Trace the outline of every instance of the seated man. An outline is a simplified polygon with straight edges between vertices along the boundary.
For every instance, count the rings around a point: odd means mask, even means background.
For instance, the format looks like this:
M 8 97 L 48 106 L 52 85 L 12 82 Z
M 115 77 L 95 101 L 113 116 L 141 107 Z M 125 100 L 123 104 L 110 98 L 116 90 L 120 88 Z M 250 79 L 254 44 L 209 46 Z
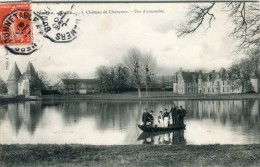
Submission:
M 153 115 L 151 114 L 153 114 L 153 110 L 150 110 L 150 113 L 148 115 L 147 125 L 153 125 L 154 119 Z

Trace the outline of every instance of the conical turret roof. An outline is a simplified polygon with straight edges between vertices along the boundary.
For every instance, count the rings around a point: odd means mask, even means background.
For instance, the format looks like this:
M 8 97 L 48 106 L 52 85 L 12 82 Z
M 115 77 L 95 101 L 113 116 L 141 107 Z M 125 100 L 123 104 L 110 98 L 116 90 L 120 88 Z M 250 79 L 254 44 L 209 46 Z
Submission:
M 12 69 L 7 81 L 18 81 L 21 76 L 21 73 L 16 63 L 16 61 Z
M 25 74 L 26 72 L 26 75 L 30 75 L 35 77 L 38 78 L 37 72 L 36 71 L 31 62 L 29 62 L 27 66 L 26 70 Z

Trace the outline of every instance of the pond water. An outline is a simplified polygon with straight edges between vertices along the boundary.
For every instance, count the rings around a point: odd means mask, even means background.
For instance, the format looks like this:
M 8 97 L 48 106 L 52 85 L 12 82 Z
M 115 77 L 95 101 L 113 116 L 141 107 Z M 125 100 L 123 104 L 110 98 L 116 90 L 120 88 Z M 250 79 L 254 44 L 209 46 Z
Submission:
M 4 104 L 0 105 L 0 144 L 11 144 L 15 143 L 24 144 L 35 144 L 39 143 L 58 144 L 95 144 L 99 145 L 130 144 L 193 144 L 197 145 L 204 144 L 243 144 L 260 143 L 260 99 L 256 100 L 188 100 L 188 101 L 126 102 L 96 101 L 62 101 L 40 102 L 27 102 Z M 186 129 L 184 130 L 160 134 L 152 133 L 143 133 L 136 125 L 140 123 L 142 114 L 144 108 L 152 109 L 155 111 L 154 116 L 157 122 L 158 111 L 171 107 L 174 103 L 179 106 L 183 106 L 187 110 L 187 114 L 185 118 Z

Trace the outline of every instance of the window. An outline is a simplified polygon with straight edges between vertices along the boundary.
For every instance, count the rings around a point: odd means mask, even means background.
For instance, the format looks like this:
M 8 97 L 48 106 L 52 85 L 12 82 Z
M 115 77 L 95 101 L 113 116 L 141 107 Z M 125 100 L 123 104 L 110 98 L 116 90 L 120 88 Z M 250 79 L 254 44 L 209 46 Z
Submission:
M 223 88 L 223 93 L 224 91 L 224 86 Z
M 208 88 L 208 92 L 210 92 L 210 88 Z
M 214 88 L 212 88 L 212 92 L 214 93 Z
M 229 92 L 229 87 L 227 87 L 227 92 Z
M 225 84 L 223 80 L 223 86 Z
M 231 84 L 229 83 L 231 82 L 227 81 L 227 85 Z

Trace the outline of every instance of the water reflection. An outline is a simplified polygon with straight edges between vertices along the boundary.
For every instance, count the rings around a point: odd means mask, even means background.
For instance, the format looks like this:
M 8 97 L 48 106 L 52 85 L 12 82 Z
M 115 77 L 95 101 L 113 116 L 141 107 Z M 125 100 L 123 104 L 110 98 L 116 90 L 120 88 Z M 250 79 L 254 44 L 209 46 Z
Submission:
M 260 104 L 259 100 L 191 100 L 189 101 L 173 101 L 151 102 L 124 102 L 80 101 L 63 101 L 41 102 L 25 102 L 0 105 L 0 144 L 23 143 L 56 143 L 60 144 L 69 143 L 96 144 L 187 144 L 212 144 L 217 143 L 224 144 L 239 144 L 260 143 L 260 117 L 259 112 Z M 142 134 L 136 125 L 141 122 L 141 116 L 144 108 L 149 108 L 155 110 L 154 117 L 157 118 L 160 110 L 171 107 L 174 103 L 179 106 L 183 106 L 188 112 L 185 119 L 187 126 L 185 131 L 178 131 L 162 134 Z
M 0 126 L 4 119 L 8 119 L 14 130 L 16 135 L 18 134 L 22 126 L 25 126 L 32 136 L 42 116 L 42 107 L 40 103 L 36 102 L 27 102 L 25 103 L 13 103 L 6 105 L 1 105 L 0 112 L 0 118 L 1 116 L 0 122 Z
M 152 144 L 169 145 L 184 145 L 186 144 L 186 140 L 184 136 L 184 129 L 180 130 L 176 130 L 168 132 L 145 132 L 141 133 L 137 139 L 137 141 L 142 141 L 142 144 Z

